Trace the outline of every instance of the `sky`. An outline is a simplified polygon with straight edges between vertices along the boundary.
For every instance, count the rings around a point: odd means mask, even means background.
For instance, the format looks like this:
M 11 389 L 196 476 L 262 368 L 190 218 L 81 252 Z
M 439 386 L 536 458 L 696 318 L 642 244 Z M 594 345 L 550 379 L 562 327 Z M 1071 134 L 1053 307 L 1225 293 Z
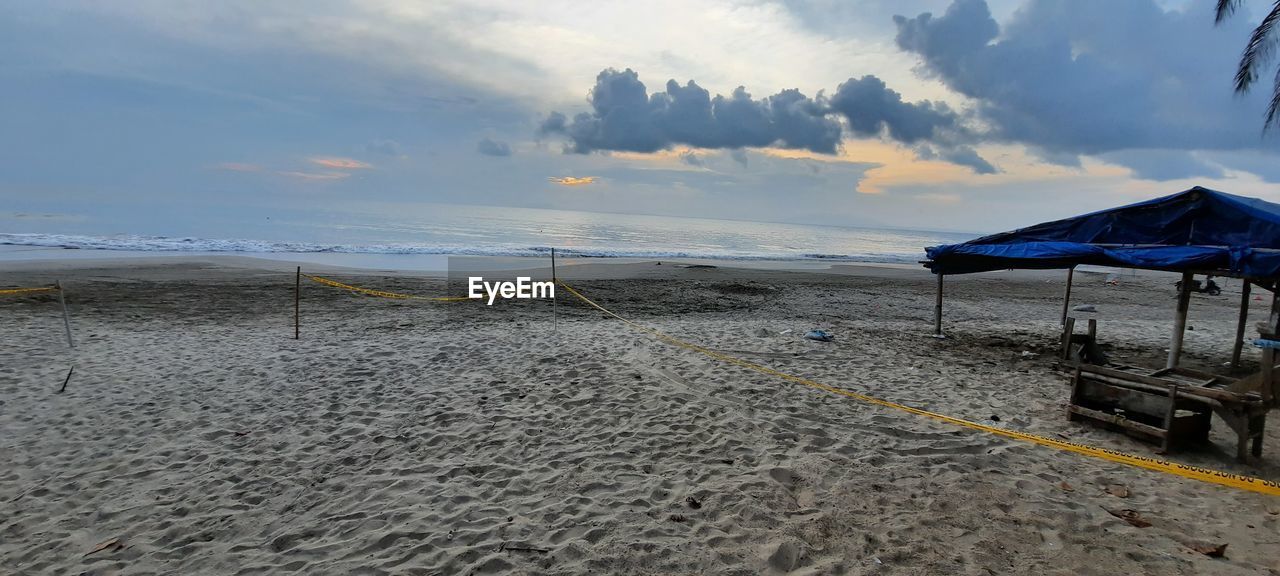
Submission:
M 215 214 L 227 221 L 307 207 L 394 212 L 435 202 L 804 223 L 989 232 L 1181 191 L 1195 185 L 1280 202 L 1280 131 L 1262 132 L 1268 85 L 1242 97 L 1231 90 L 1236 61 L 1266 2 L 1248 2 L 1233 19 L 1214 27 L 1212 2 L 1136 0 L 814 0 L 691 0 L 630 3 L 363 0 L 357 1 L 16 0 L 0 3 L 0 229 L 18 219 L 38 218 L 51 229 L 85 218 L 111 223 L 109 232 L 175 231 Z

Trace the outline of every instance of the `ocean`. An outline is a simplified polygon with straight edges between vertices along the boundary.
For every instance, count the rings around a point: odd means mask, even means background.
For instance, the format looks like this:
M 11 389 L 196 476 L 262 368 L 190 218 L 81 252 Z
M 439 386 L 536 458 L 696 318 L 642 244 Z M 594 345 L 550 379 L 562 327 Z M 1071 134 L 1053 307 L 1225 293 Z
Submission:
M 563 210 L 436 204 L 423 204 L 410 213 L 385 214 L 311 211 L 248 222 L 209 224 L 196 235 L 108 232 L 92 222 L 64 222 L 57 219 L 16 218 L 3 221 L 10 230 L 0 232 L 0 245 L 109 251 L 231 253 L 286 255 L 311 254 L 546 256 L 553 246 L 559 255 L 570 258 L 632 258 L 914 263 L 924 257 L 923 247 L 972 239 L 976 234 L 911 230 L 793 224 L 586 212 Z

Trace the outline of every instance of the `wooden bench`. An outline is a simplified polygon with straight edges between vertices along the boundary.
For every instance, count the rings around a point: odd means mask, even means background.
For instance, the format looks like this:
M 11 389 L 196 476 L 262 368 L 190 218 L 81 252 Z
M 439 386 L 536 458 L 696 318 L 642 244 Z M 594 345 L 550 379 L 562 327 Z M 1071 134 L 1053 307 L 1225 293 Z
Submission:
M 1070 420 L 1089 420 L 1119 428 L 1132 435 L 1158 442 L 1164 452 L 1173 451 L 1187 444 L 1207 441 L 1213 413 L 1217 415 L 1237 433 L 1237 458 L 1247 461 L 1251 440 L 1253 457 L 1260 457 L 1266 417 L 1271 405 L 1257 392 L 1239 390 L 1239 380 L 1180 367 L 1151 371 L 1131 366 L 1106 367 L 1080 362 L 1073 367 L 1071 400 L 1067 410 Z

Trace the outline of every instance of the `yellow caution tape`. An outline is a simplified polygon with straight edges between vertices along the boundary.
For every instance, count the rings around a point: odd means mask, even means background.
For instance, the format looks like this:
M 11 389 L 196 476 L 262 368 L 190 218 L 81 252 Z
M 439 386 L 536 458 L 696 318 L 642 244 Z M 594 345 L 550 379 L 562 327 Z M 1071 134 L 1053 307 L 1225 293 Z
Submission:
M 0 289 L 0 295 L 6 295 L 30 293 L 53 291 L 58 289 L 55 287 L 34 287 L 30 288 Z
M 637 330 L 648 333 L 665 342 L 735 365 L 822 391 L 976 430 L 1101 459 L 1192 479 L 1280 497 L 1280 483 L 1273 481 L 1135 455 L 1103 448 L 990 426 L 908 406 L 820 383 L 809 379 L 789 374 L 687 342 L 622 317 L 587 298 L 563 282 L 556 282 L 583 302 Z
M 327 278 L 305 274 L 301 275 L 318 283 L 371 296 L 393 299 L 406 299 L 440 301 L 460 301 L 469 300 L 469 298 L 463 297 L 429 297 L 399 293 L 376 290 L 359 287 L 338 282 Z

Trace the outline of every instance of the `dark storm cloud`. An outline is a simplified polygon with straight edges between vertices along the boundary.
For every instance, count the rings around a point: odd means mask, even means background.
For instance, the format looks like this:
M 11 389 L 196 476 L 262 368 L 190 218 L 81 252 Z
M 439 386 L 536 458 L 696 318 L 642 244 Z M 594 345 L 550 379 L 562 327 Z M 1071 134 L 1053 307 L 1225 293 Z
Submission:
M 858 137 L 884 137 L 930 154 L 937 148 L 937 157 L 969 166 L 982 174 L 996 171 L 969 146 L 973 136 L 962 127 L 960 117 L 944 104 L 925 101 L 911 104 L 873 75 L 851 80 L 841 84 L 831 99 L 820 94 L 811 98 L 792 88 L 757 100 L 739 86 L 729 95 L 712 95 L 692 80 L 683 85 L 669 79 L 664 90 L 650 94 L 635 71 L 607 69 L 599 74 L 588 99 L 593 111 L 576 115 L 572 120 L 555 111 L 540 126 L 540 135 L 560 134 L 568 138 L 570 152 L 618 151 L 653 152 L 679 145 L 713 149 L 775 146 L 834 155 L 843 135 L 840 118 L 846 119 L 851 132 Z
M 842 132 L 838 122 L 826 116 L 824 104 L 793 89 L 757 100 L 740 87 L 728 96 L 710 96 L 709 92 L 692 81 L 682 86 L 673 80 L 666 83 L 666 91 L 649 94 L 635 71 L 607 69 L 599 74 L 588 99 L 593 111 L 577 115 L 571 122 L 559 113 L 552 113 L 540 128 L 543 134 L 559 133 L 569 137 L 571 152 L 615 151 L 654 152 L 678 144 L 707 148 L 761 147 L 774 145 L 823 153 L 835 153 Z
M 831 110 L 843 116 L 851 132 L 858 137 L 875 137 L 883 135 L 894 141 L 915 146 L 916 152 L 924 159 L 937 158 L 968 167 L 981 174 L 996 173 L 995 167 L 979 156 L 969 144 L 975 139 L 974 135 L 962 125 L 960 117 L 944 103 L 925 101 L 912 103 L 903 101 L 899 93 L 887 87 L 883 81 L 874 76 L 868 75 L 858 79 L 850 79 L 839 86 L 829 102 Z
M 1043 157 L 1062 164 L 1078 164 L 1078 154 L 1099 155 L 1122 150 L 1257 149 L 1265 144 L 1260 138 L 1261 96 L 1235 98 L 1231 82 L 1234 64 L 1248 30 L 1243 18 L 1216 29 L 1209 8 L 1166 12 L 1150 0 L 1116 2 L 1097 0 L 1032 0 L 1023 5 L 1002 29 L 993 19 L 984 0 L 955 0 L 943 15 L 895 16 L 897 46 L 922 57 L 923 71 L 976 102 L 976 114 L 990 129 L 984 139 L 1026 144 Z M 1142 177 L 1155 178 L 1222 175 L 1220 168 L 1182 156 L 1144 152 L 1108 156 L 1112 160 L 1133 168 Z
M 493 140 L 489 138 L 484 138 L 477 143 L 477 152 L 486 156 L 504 157 L 511 156 L 512 152 L 510 146 L 506 142 Z

